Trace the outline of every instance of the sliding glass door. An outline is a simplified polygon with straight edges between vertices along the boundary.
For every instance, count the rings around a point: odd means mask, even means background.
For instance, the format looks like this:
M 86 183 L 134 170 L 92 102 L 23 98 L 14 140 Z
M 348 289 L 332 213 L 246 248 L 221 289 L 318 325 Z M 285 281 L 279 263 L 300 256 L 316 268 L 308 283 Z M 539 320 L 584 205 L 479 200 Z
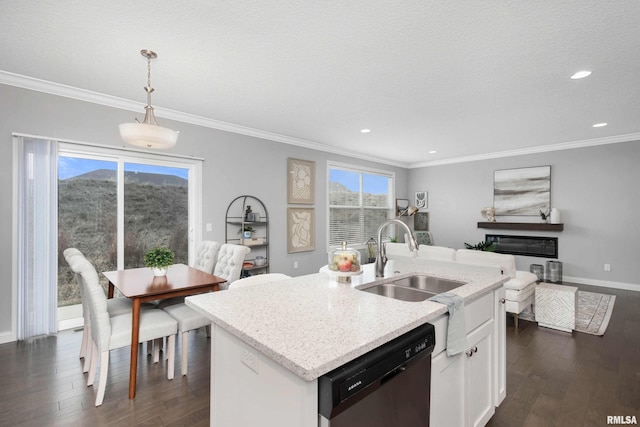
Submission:
M 150 249 L 157 246 L 166 246 L 175 252 L 175 263 L 189 263 L 190 248 L 194 246 L 195 212 L 199 211 L 195 189 L 200 171 L 198 161 L 174 161 L 170 159 L 133 157 L 130 153 L 99 152 L 88 152 L 68 147 L 59 151 L 58 202 L 58 302 L 59 328 L 74 327 L 78 322 L 69 321 L 65 324 L 65 319 L 81 317 L 79 288 L 63 256 L 64 249 L 75 246 L 95 265 L 97 272 L 144 266 L 144 254 Z M 101 282 L 106 291 L 107 281 L 100 275 Z

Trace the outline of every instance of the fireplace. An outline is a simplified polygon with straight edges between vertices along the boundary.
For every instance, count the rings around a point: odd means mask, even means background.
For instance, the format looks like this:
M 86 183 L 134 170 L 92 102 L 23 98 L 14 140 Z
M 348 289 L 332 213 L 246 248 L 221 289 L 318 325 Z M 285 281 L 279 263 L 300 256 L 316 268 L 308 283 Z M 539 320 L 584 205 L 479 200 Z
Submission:
M 548 237 L 528 236 L 506 235 L 501 235 L 485 234 L 485 241 L 497 244 L 495 253 L 532 256 L 536 257 L 551 258 L 558 259 L 558 238 Z

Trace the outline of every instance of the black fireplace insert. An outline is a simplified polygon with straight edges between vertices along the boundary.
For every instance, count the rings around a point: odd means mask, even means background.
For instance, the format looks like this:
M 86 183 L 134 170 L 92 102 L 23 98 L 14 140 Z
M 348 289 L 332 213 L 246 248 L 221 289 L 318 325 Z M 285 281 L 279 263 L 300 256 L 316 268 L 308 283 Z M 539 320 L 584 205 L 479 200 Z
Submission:
M 485 234 L 485 241 L 496 244 L 496 253 L 531 256 L 558 259 L 558 238 L 533 236 L 501 235 Z

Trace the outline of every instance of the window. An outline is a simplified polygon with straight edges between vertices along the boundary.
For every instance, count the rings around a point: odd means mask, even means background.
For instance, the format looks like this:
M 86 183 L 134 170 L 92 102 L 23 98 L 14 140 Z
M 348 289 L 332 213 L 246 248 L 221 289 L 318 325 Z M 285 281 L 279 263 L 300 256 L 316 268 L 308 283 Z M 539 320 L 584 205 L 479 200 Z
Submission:
M 347 241 L 350 246 L 356 247 L 364 244 L 372 237 L 376 237 L 378 227 L 385 221 L 393 216 L 394 184 L 394 173 L 355 167 L 333 163 L 329 163 L 328 170 L 329 240 L 329 247 L 340 245 L 342 241 Z M 383 236 L 387 238 L 396 236 Z

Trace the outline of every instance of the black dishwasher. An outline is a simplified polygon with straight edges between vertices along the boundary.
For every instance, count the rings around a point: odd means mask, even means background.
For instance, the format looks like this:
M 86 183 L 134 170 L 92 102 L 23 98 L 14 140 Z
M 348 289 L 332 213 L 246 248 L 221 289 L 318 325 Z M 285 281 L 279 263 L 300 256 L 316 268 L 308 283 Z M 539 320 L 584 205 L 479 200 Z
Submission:
M 433 324 L 424 324 L 328 373 L 318 378 L 318 404 L 320 416 L 320 426 L 338 427 L 343 426 L 365 426 L 369 427 L 384 426 L 429 426 L 430 408 L 431 354 L 435 344 L 435 334 Z

